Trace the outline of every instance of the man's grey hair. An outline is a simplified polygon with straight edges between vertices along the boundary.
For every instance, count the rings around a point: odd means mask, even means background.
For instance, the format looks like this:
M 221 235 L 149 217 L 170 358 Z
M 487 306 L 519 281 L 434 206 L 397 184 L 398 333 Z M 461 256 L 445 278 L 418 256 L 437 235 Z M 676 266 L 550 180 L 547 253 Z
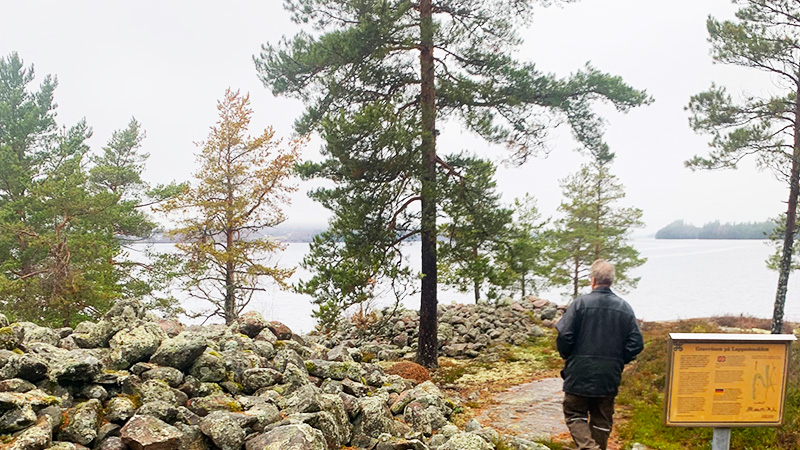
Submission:
M 594 261 L 590 269 L 590 276 L 593 278 L 596 285 L 605 286 L 611 286 L 615 279 L 615 269 L 614 265 L 607 261 L 599 258 L 598 260 Z

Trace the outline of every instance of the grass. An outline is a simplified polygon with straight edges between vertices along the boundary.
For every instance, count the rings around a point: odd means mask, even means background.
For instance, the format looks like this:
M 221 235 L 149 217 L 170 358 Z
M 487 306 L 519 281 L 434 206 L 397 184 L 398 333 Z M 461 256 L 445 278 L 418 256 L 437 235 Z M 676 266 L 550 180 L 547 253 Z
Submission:
M 710 445 L 712 433 L 711 428 L 668 428 L 663 425 L 663 407 L 666 377 L 667 345 L 668 334 L 672 332 L 723 332 L 720 327 L 731 328 L 737 331 L 769 328 L 769 321 L 740 316 L 726 316 L 707 319 L 699 319 L 665 323 L 646 323 L 641 327 L 645 340 L 645 348 L 634 363 L 626 369 L 617 402 L 618 408 L 617 420 L 620 440 L 629 444 L 639 442 L 651 448 L 665 450 L 707 450 Z M 798 376 L 800 361 L 800 350 L 795 343 L 792 348 L 787 389 L 784 426 L 776 428 L 733 428 L 731 439 L 731 449 L 790 450 L 800 448 L 800 383 Z

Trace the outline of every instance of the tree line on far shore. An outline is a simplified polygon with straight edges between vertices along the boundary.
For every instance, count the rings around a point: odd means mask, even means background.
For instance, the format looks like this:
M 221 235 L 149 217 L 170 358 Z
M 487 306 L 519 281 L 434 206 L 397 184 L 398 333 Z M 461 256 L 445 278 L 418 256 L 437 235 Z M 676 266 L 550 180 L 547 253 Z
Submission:
M 775 233 L 777 226 L 775 221 L 752 222 L 736 223 L 722 223 L 718 221 L 709 222 L 700 227 L 687 223 L 682 220 L 677 220 L 658 230 L 655 236 L 656 239 L 757 239 L 763 240 L 768 239 Z

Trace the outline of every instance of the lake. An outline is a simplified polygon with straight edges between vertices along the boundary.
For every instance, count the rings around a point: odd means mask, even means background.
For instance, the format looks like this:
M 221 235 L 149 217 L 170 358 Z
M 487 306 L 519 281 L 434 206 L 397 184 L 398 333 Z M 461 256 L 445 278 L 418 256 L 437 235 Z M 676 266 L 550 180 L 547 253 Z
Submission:
M 659 240 L 643 238 L 632 241 L 642 256 L 648 259 L 644 265 L 636 269 L 634 273 L 641 278 L 637 288 L 620 295 L 631 304 L 639 318 L 646 320 L 673 320 L 727 314 L 742 314 L 771 319 L 777 280 L 777 272 L 766 269 L 765 260 L 774 250 L 766 241 L 746 240 Z M 306 332 L 313 329 L 312 306 L 308 296 L 281 290 L 274 286 L 267 286 L 265 292 L 258 292 L 247 309 L 259 312 L 269 319 L 283 322 L 296 332 Z M 800 321 L 800 273 L 793 273 L 790 279 L 785 311 L 785 321 Z M 279 259 L 282 266 L 297 266 L 308 250 L 308 243 L 290 243 Z M 440 289 L 439 303 L 457 302 L 462 303 L 472 302 L 472 294 Z M 405 251 L 413 268 L 419 268 L 419 243 L 410 243 Z M 540 297 L 565 304 L 569 299 L 561 294 L 566 288 L 540 292 Z M 291 282 L 311 277 L 308 272 L 299 267 Z M 403 303 L 408 308 L 419 309 L 419 297 L 414 296 Z M 202 303 L 188 302 L 184 305 L 189 310 L 202 308 Z M 156 250 L 169 251 L 173 244 L 156 244 Z M 132 254 L 133 259 L 139 259 L 136 254 Z

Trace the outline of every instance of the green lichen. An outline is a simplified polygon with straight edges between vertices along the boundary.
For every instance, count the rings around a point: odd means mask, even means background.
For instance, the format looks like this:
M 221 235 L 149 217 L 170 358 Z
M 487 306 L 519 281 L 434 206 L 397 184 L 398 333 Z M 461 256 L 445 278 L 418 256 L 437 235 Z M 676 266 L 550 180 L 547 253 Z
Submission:
M 13 335 L 13 329 L 9 326 L 4 327 L 0 328 L 0 335 Z
M 309 360 L 310 361 L 305 361 L 305 366 L 308 371 L 311 372 L 315 371 L 317 367 L 315 363 L 314 362 Z

